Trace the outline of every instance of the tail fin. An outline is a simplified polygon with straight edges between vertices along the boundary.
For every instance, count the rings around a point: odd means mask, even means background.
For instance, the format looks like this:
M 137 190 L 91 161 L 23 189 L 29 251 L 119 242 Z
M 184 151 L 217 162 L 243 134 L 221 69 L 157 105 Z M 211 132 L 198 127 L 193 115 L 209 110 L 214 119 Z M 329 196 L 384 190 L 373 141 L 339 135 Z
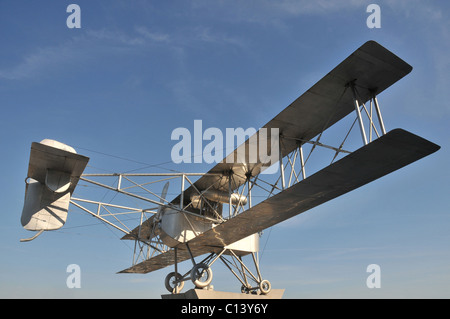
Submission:
M 39 232 L 34 236 L 20 241 L 29 241 L 34 239 L 44 231 L 55 230 L 61 228 L 65 223 L 67 219 L 68 209 L 71 196 L 90 158 L 77 154 L 73 148 L 65 144 L 52 140 L 45 139 L 39 143 L 32 143 L 30 155 L 28 174 L 26 181 L 25 199 L 21 219 L 22 226 L 27 230 Z

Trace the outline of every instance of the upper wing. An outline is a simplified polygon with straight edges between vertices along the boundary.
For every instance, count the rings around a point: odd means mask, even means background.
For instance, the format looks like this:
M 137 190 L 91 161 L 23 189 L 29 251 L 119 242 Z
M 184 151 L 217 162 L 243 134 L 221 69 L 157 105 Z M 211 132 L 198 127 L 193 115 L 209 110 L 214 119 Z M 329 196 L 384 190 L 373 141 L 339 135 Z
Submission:
M 281 135 L 296 138 L 283 140 L 280 154 L 282 158 L 297 148 L 299 139 L 308 141 L 328 128 L 354 110 L 353 97 L 351 90 L 345 88 L 348 83 L 353 82 L 358 91 L 360 102 L 367 102 L 374 94 L 378 94 L 412 71 L 412 67 L 387 49 L 372 40 L 364 44 L 331 71 L 263 127 L 267 129 L 278 128 Z M 185 206 L 189 203 L 190 195 L 196 193 L 195 188 L 200 191 L 209 188 L 228 191 L 228 178 L 222 177 L 232 170 L 232 188 L 236 189 L 244 183 L 247 175 L 256 176 L 267 167 L 261 163 L 259 157 L 256 161 L 248 159 L 250 152 L 241 150 L 248 150 L 251 137 L 225 159 L 210 170 L 211 175 L 205 175 L 194 183 L 195 187 L 190 187 L 184 191 Z M 267 154 L 271 154 L 271 144 L 270 135 L 267 135 Z M 179 204 L 180 196 L 173 200 L 173 204 Z M 245 158 L 238 158 L 239 154 L 245 154 Z M 255 134 L 260 135 L 261 130 Z
M 361 102 L 366 102 L 373 93 L 378 94 L 409 73 L 413 69 L 410 65 L 382 46 L 372 40 L 364 44 L 331 71 L 263 127 L 267 129 L 278 128 L 280 134 L 296 139 L 285 139 L 279 147 L 281 158 L 293 151 L 298 145 L 298 140 L 310 140 L 354 110 L 353 97 L 351 91 L 345 88 L 349 82 L 353 82 L 358 91 Z M 241 150 L 248 150 L 251 137 L 225 159 L 212 168 L 206 175 L 200 178 L 191 186 L 184 191 L 184 206 L 189 204 L 191 195 L 207 189 L 215 189 L 229 192 L 229 179 L 231 179 L 231 190 L 237 189 L 245 182 L 248 175 L 255 176 L 267 167 L 260 162 L 258 157 L 256 162 L 249 160 L 248 156 L 250 152 Z M 148 229 L 149 220 L 142 224 L 141 233 L 142 237 L 150 235 L 142 229 Z M 271 144 L 270 135 L 267 135 L 267 154 L 271 154 Z M 175 205 L 179 205 L 181 198 L 181 194 L 171 201 Z M 245 154 L 246 158 L 240 158 L 236 160 L 239 154 Z M 138 226 L 132 233 L 138 234 Z M 255 133 L 259 136 L 261 130 Z M 233 175 L 227 175 L 232 171 Z

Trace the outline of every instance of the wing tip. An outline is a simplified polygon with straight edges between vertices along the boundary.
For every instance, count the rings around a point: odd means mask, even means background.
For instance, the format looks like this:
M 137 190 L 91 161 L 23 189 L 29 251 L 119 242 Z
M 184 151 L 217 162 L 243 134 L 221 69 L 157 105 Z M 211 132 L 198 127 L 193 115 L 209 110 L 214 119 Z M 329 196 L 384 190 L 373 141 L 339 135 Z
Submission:
M 394 61 L 396 67 L 400 69 L 403 73 L 403 77 L 410 73 L 413 69 L 413 67 L 397 55 L 376 41 L 374 40 L 367 40 L 364 44 L 360 46 L 359 50 L 367 52 L 371 52 L 376 53 L 376 56 L 380 58 L 384 56 L 389 58 L 389 60 Z

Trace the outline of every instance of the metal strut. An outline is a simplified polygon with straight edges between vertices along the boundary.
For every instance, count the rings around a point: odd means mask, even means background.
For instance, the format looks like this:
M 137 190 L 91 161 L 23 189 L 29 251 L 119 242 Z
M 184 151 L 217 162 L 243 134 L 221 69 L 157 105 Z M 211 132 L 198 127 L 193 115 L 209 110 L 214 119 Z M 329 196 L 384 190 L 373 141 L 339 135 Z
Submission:
M 226 259 L 221 256 L 220 257 L 223 263 L 238 280 L 242 284 L 241 291 L 243 293 L 257 293 L 258 290 L 262 294 L 266 294 L 270 292 L 270 282 L 262 279 L 261 273 L 260 271 L 258 258 L 256 257 L 255 253 L 252 253 L 252 257 L 256 271 L 256 275 L 243 263 L 242 257 L 237 255 L 233 250 L 228 250 L 230 256 L 235 262 L 233 263 Z M 249 279 L 256 283 L 256 286 L 254 287 L 249 283 Z M 234 266 L 238 273 L 234 269 L 230 266 Z
M 352 90 L 354 103 L 355 109 L 359 123 L 361 133 L 364 145 L 366 145 L 368 144 L 366 135 L 365 131 L 361 114 L 360 109 L 359 103 L 358 101 L 355 87 L 354 82 L 352 82 L 348 85 L 350 86 Z
M 372 99 L 374 102 L 375 107 L 377 114 L 377 115 L 379 122 L 380 127 L 382 131 L 383 135 L 386 134 L 386 131 L 382 117 L 378 102 L 378 101 L 374 92 L 372 94 Z

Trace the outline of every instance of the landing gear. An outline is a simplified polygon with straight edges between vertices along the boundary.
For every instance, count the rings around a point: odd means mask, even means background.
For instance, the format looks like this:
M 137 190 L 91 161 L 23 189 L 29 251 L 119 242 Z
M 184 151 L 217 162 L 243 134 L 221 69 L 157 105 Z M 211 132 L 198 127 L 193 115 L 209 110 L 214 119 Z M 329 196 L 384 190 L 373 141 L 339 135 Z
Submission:
M 203 289 L 208 287 L 211 283 L 213 278 L 213 274 L 211 268 L 212 264 L 219 258 L 225 250 L 218 254 L 212 253 L 202 261 L 200 263 L 196 263 L 193 256 L 190 251 L 189 247 L 186 243 L 187 252 L 188 251 L 192 261 L 193 265 L 192 269 L 183 275 L 178 273 L 177 260 L 177 248 L 175 248 L 175 272 L 172 272 L 166 276 L 165 283 L 166 288 L 169 292 L 176 293 L 180 293 L 184 285 L 184 281 L 191 279 L 196 288 Z
M 259 263 L 256 254 L 252 253 L 253 262 L 256 269 L 256 274 L 252 273 L 242 260 L 242 256 L 238 256 L 232 249 L 223 249 L 219 254 L 212 253 L 199 263 L 196 263 L 187 243 L 186 245 L 187 251 L 194 266 L 182 276 L 177 269 L 177 248 L 175 248 L 175 271 L 168 274 L 165 280 L 165 285 L 167 290 L 172 293 L 180 293 L 184 286 L 184 282 L 190 279 L 197 289 L 204 289 L 210 286 L 213 278 L 213 274 L 211 268 L 214 262 L 220 259 L 231 272 L 241 282 L 241 293 L 263 295 L 269 294 L 271 290 L 271 285 L 269 281 L 262 279 L 259 267 Z M 225 252 L 227 256 L 225 259 Z
M 165 281 L 165 286 L 168 291 L 172 293 L 180 293 L 184 286 L 184 283 L 182 275 L 177 272 L 171 272 L 166 276 Z
M 259 285 L 255 287 L 251 287 L 244 285 L 241 286 L 241 293 L 248 294 L 256 294 L 265 295 L 270 293 L 271 289 L 271 285 L 269 281 L 267 280 L 262 280 L 261 282 L 257 283 Z
M 202 289 L 208 287 L 211 283 L 213 276 L 211 268 L 207 264 L 201 263 L 195 265 L 188 273 L 183 276 L 177 272 L 172 272 L 167 275 L 165 279 L 165 286 L 168 291 L 175 294 L 181 292 L 184 286 L 184 281 L 191 279 L 196 288 Z M 186 276 L 190 273 L 190 277 Z
M 202 263 L 198 264 L 196 264 L 192 269 L 190 273 L 190 277 L 192 281 L 197 288 L 204 288 L 210 285 L 211 282 L 213 277 L 212 271 L 210 267 L 206 264 Z
M 269 293 L 271 290 L 271 285 L 269 281 L 267 280 L 262 280 L 259 284 L 259 286 L 261 294 L 265 295 Z

